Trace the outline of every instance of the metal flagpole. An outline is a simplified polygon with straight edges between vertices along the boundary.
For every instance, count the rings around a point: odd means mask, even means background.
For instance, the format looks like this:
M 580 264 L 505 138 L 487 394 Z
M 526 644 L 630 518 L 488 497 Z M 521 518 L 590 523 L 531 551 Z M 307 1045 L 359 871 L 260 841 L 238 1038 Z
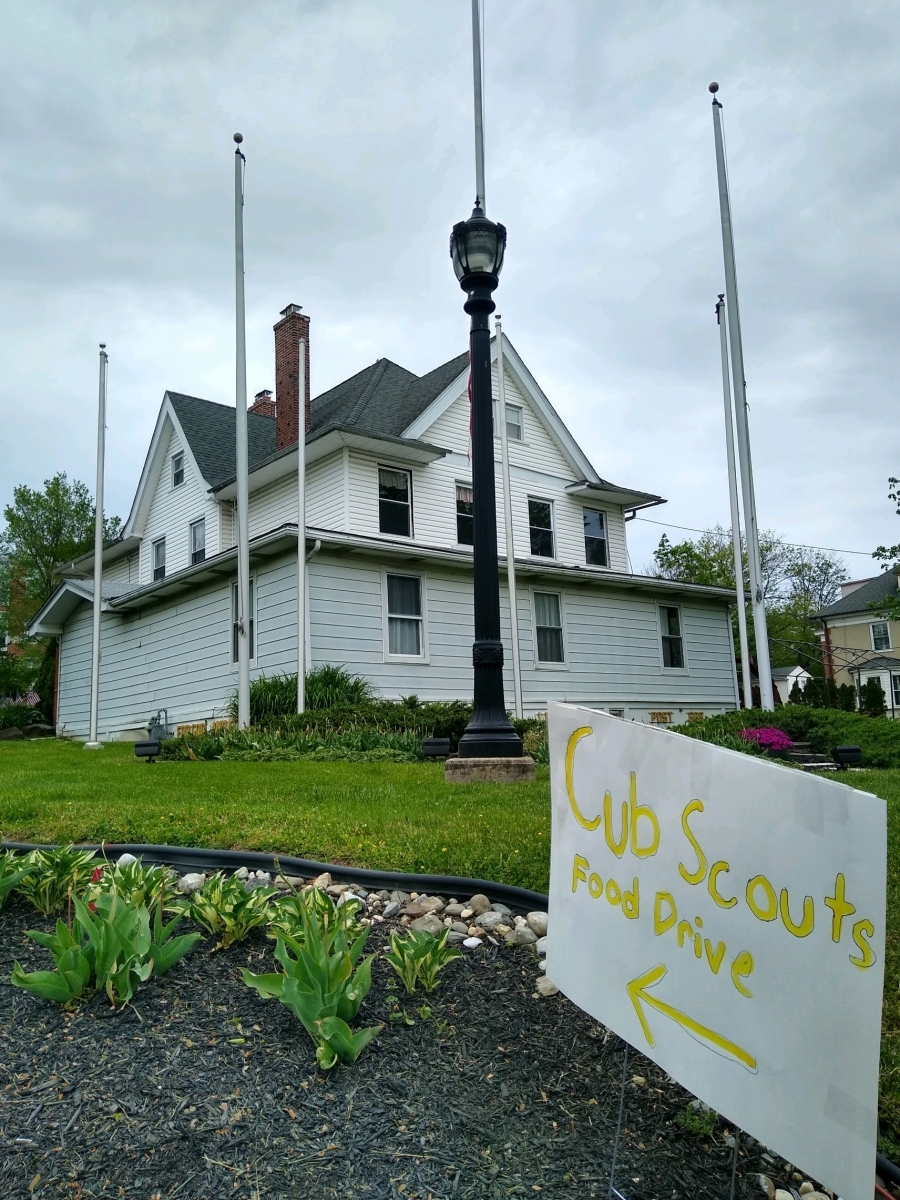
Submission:
M 474 95 L 475 139 L 476 159 L 476 205 L 480 205 L 483 215 L 486 211 L 485 202 L 484 157 L 484 114 L 483 93 L 480 0 L 472 0 Z
M 235 153 L 235 270 L 236 292 L 236 462 L 238 545 L 237 580 L 238 603 L 237 620 L 238 642 L 238 728 L 248 728 L 250 723 L 250 622 L 249 549 L 249 520 L 245 304 L 244 291 L 243 204 L 243 170 L 245 159 L 240 147 L 243 137 L 237 132 L 233 137 L 237 146 Z
M 732 225 L 721 120 L 721 106 L 716 97 L 718 83 L 711 83 L 708 89 L 714 94 L 712 103 L 723 245 L 736 426 L 745 522 L 749 578 L 761 703 L 763 710 L 774 710 L 774 702 L 764 597 L 762 588 L 758 533 L 752 472 L 746 398 L 746 387 L 742 348 Z
M 745 709 L 753 706 L 752 686 L 747 629 L 739 507 L 736 465 L 734 449 L 734 431 L 730 382 L 724 295 L 720 293 L 716 307 L 717 320 L 719 327 L 725 416 L 726 450 L 735 576 L 737 595 L 737 608 L 744 702 Z
M 103 503 L 105 451 L 105 434 L 108 358 L 104 344 L 100 344 L 97 456 L 97 471 L 95 505 L 94 567 L 93 598 L 92 655 L 89 736 L 84 749 L 99 749 L 103 747 L 98 738 L 99 681 L 100 659 L 100 635 L 102 592 L 102 557 L 104 534 Z
M 298 655 L 297 712 L 303 714 L 305 707 L 306 633 L 306 549 L 305 464 L 306 408 L 305 400 L 306 388 L 306 373 L 305 340 L 301 339 L 298 346 L 299 361 L 298 469 Z
M 495 317 L 495 327 L 497 348 L 498 400 L 498 421 L 500 429 L 501 466 L 504 500 L 504 509 L 507 574 L 510 614 L 510 632 L 514 686 L 514 708 L 517 719 L 523 718 L 523 705 L 517 607 L 517 594 L 511 488 L 506 419 L 505 386 L 501 318 L 499 314 Z

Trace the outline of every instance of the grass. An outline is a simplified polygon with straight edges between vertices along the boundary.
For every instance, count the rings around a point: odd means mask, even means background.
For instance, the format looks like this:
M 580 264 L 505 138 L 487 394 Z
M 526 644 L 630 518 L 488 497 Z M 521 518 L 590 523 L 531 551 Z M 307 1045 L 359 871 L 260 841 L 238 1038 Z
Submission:
M 138 762 L 130 745 L 113 743 L 96 752 L 84 751 L 80 744 L 49 740 L 38 742 L 6 742 L 0 748 L 0 830 L 6 840 L 60 842 L 101 841 L 163 843 L 266 851 L 386 870 L 450 874 L 501 881 L 546 892 L 548 885 L 550 820 L 548 768 L 539 768 L 537 782 L 512 785 L 445 785 L 441 763 L 260 762 Z
M 97 752 L 85 752 L 79 744 L 48 740 L 40 742 L 9 742 L 0 746 L 0 830 L 7 840 L 60 842 L 103 841 L 160 843 L 260 850 L 383 869 L 460 875 L 506 882 L 545 892 L 548 886 L 550 817 L 548 769 L 539 767 L 536 783 L 512 785 L 445 785 L 442 765 L 429 763 L 229 762 L 137 762 L 131 746 L 112 744 Z M 900 1161 L 900 770 L 874 770 L 842 776 L 849 784 L 882 796 L 888 805 L 887 947 L 884 996 L 880 1111 L 882 1151 Z

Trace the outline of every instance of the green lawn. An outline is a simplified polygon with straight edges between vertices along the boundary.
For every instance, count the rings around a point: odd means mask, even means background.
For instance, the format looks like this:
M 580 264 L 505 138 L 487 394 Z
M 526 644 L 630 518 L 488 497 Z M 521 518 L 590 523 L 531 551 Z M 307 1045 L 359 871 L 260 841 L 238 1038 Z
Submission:
M 141 842 L 252 849 L 385 869 L 481 877 L 546 891 L 548 885 L 550 816 L 548 770 L 540 767 L 536 783 L 513 785 L 444 785 L 442 766 L 434 764 L 346 763 L 137 762 L 131 746 L 112 744 L 97 752 L 85 752 L 79 743 L 47 742 L 0 743 L 0 831 L 7 840 L 62 842 L 94 841 Z M 900 1155 L 900 770 L 880 770 L 843 776 L 853 786 L 879 794 L 888 802 L 888 924 L 882 1049 L 881 1118 L 884 1151 L 896 1160 Z
M 136 842 L 258 850 L 389 870 L 450 874 L 501 881 L 546 892 L 548 886 L 550 818 L 548 768 L 539 768 L 537 782 L 512 785 L 445 785 L 440 764 L 348 763 L 138 762 L 130 745 L 113 743 L 96 752 L 85 751 L 80 744 L 49 741 L 0 743 L 0 830 L 6 840 L 60 842 Z

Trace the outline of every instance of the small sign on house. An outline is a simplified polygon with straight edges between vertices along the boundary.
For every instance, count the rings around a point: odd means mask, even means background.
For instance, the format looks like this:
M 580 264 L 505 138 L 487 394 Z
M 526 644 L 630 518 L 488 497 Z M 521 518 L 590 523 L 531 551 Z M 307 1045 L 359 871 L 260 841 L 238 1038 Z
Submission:
M 871 1200 L 874 1164 L 885 934 L 886 806 L 881 799 L 853 788 L 646 725 L 620 721 L 590 709 L 559 704 L 549 710 L 553 818 L 547 976 L 574 1002 L 654 1061 L 707 1104 L 846 1200 Z

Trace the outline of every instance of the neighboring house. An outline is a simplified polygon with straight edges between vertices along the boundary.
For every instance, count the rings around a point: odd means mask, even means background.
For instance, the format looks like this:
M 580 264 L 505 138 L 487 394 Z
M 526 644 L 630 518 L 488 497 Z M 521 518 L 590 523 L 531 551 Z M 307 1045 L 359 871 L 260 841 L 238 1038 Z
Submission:
M 900 716 L 900 622 L 880 619 L 872 605 L 898 594 L 898 572 L 893 568 L 876 577 L 842 584 L 840 599 L 817 614 L 822 623 L 823 662 L 826 676 L 834 679 L 836 685 L 852 684 L 857 691 L 871 678 L 877 678 L 881 683 L 890 716 Z
M 420 377 L 383 358 L 306 405 L 308 662 L 340 664 L 367 677 L 380 695 L 448 699 L 472 696 L 472 502 L 466 353 Z M 625 523 L 638 509 L 664 502 L 657 496 L 609 483 L 598 475 L 508 340 L 504 340 L 517 580 L 517 606 L 525 708 L 533 714 L 555 700 L 584 702 L 633 719 L 666 723 L 736 707 L 737 691 L 729 613 L 733 592 L 634 575 L 629 566 Z M 119 539 L 104 550 L 103 613 L 99 725 L 104 739 L 141 736 L 152 711 L 166 707 L 172 725 L 221 718 L 236 687 L 235 409 L 202 399 L 166 392 L 130 514 Z M 276 399 L 262 391 L 249 412 L 251 615 L 252 675 L 297 671 L 297 489 L 300 338 L 309 346 L 309 319 L 290 304 L 275 327 Z M 83 737 L 89 724 L 91 554 L 66 567 L 64 581 L 32 621 L 31 633 L 61 638 L 58 721 L 67 734 Z M 505 565 L 500 565 L 507 704 L 513 704 Z M 499 553 L 505 555 L 504 507 L 497 498 Z
M 774 687 L 782 704 L 788 703 L 791 692 L 795 683 L 799 683 L 801 690 L 805 688 L 807 681 L 812 677 L 810 673 L 799 665 L 791 667 L 780 667 L 772 668 L 771 673 Z

